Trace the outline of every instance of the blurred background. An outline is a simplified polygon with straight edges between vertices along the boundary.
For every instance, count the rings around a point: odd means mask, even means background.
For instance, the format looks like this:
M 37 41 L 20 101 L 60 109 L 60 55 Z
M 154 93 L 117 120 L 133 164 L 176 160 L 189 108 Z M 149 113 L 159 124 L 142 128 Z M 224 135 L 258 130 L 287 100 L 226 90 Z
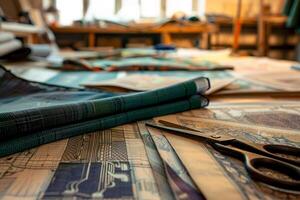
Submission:
M 45 39 L 56 43 L 60 48 L 83 49 L 88 48 L 109 49 L 131 47 L 147 47 L 159 44 L 171 44 L 185 48 L 217 49 L 232 48 L 234 53 L 244 55 L 265 56 L 282 59 L 299 60 L 300 6 L 298 0 L 0 0 L 0 12 L 2 23 L 2 29 L 13 31 L 18 37 L 22 37 L 30 43 L 45 43 Z M 41 37 L 43 31 L 48 34 Z M 11 22 L 17 23 L 12 27 Z M 25 24 L 33 26 L 19 26 Z

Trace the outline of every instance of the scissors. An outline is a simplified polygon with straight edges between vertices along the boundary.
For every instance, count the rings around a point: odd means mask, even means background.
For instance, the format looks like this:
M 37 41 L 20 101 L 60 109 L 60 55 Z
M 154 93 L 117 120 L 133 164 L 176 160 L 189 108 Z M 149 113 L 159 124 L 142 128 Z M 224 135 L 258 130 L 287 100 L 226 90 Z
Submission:
M 228 135 L 210 133 L 194 128 L 183 126 L 162 120 L 158 120 L 160 124 L 156 124 L 147 122 L 146 125 L 147 126 L 171 132 L 182 136 L 199 139 L 208 143 L 215 149 L 220 152 L 239 159 L 243 161 L 245 167 L 250 177 L 255 180 L 259 181 L 277 188 L 298 191 L 300 191 L 300 148 L 290 146 L 274 144 L 258 144 L 254 143 Z M 285 178 L 274 177 L 271 173 L 264 173 L 265 169 L 284 175 Z

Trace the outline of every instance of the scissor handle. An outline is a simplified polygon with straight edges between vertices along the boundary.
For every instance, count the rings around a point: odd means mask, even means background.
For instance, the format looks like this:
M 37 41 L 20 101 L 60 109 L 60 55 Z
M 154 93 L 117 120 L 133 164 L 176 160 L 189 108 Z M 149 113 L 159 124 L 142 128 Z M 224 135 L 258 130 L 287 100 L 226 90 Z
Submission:
M 246 155 L 245 153 L 245 166 L 249 174 L 252 178 L 264 183 L 280 188 L 291 190 L 300 191 L 300 168 L 296 167 L 285 162 L 280 161 L 278 160 L 263 156 L 257 155 L 251 153 L 247 153 Z M 262 168 L 273 171 L 277 172 L 290 179 L 291 180 L 285 180 L 284 178 L 276 177 L 267 174 L 262 172 Z
M 276 144 L 264 144 L 266 145 L 262 145 L 263 149 L 270 154 L 272 158 L 280 160 L 297 166 L 300 167 L 300 148 L 295 147 L 291 146 Z
M 246 150 L 251 151 L 251 152 L 269 157 L 300 167 L 300 148 L 295 147 L 286 145 L 276 144 L 265 144 L 249 143 L 246 141 L 239 139 L 237 139 L 230 143 L 234 146 Z
M 221 152 L 238 158 L 244 161 L 245 167 L 251 178 L 275 187 L 290 190 L 300 191 L 300 168 L 285 162 L 275 159 L 248 152 L 234 147 L 230 147 L 217 143 L 211 143 L 214 148 Z M 262 168 L 277 172 L 282 175 L 288 177 L 289 181 L 279 177 L 275 177 L 269 174 L 263 173 Z

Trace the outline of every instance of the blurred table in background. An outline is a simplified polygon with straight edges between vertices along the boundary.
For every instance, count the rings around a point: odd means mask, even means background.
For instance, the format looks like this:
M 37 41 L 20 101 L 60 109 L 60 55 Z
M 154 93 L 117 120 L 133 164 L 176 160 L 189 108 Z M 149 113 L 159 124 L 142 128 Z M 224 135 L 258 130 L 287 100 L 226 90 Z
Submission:
M 182 24 L 167 24 L 159 26 L 147 25 L 137 25 L 125 27 L 119 26 L 109 26 L 105 27 L 93 26 L 73 26 L 51 27 L 52 31 L 56 34 L 63 34 L 69 35 L 76 34 L 82 34 L 87 35 L 88 39 L 88 47 L 95 47 L 96 43 L 97 37 L 102 34 L 119 35 L 127 35 L 141 37 L 148 37 L 152 35 L 160 36 L 160 43 L 167 44 L 173 44 L 172 35 L 182 35 L 184 36 L 197 35 L 201 42 L 200 47 L 204 49 L 210 49 L 210 38 L 211 34 L 217 33 L 219 29 L 217 25 L 206 23 L 194 22 L 196 23 Z

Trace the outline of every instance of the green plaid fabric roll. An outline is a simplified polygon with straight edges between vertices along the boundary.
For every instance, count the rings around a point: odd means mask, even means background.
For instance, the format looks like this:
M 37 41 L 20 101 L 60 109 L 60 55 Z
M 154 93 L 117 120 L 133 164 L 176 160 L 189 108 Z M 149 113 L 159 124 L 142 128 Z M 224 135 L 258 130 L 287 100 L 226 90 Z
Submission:
M 150 91 L 130 94 L 116 94 L 100 91 L 63 87 L 41 83 L 27 81 L 17 77 L 2 67 L 0 69 L 0 134 L 1 144 L 0 155 L 6 155 L 30 148 L 39 145 L 65 138 L 107 128 L 139 120 L 206 106 L 209 101 L 201 95 L 210 87 L 208 79 L 201 77 L 168 87 Z
M 44 144 L 71 137 L 78 135 L 96 131 L 111 128 L 120 125 L 140 120 L 147 119 L 158 116 L 165 115 L 178 112 L 182 112 L 187 110 L 204 107 L 208 105 L 207 99 L 202 96 L 195 95 L 185 100 L 182 100 L 171 103 L 149 107 L 131 111 L 109 116 L 101 118 L 64 126 L 42 131 L 21 137 L 5 141 L 0 143 L 0 157 L 4 156 L 38 146 Z

